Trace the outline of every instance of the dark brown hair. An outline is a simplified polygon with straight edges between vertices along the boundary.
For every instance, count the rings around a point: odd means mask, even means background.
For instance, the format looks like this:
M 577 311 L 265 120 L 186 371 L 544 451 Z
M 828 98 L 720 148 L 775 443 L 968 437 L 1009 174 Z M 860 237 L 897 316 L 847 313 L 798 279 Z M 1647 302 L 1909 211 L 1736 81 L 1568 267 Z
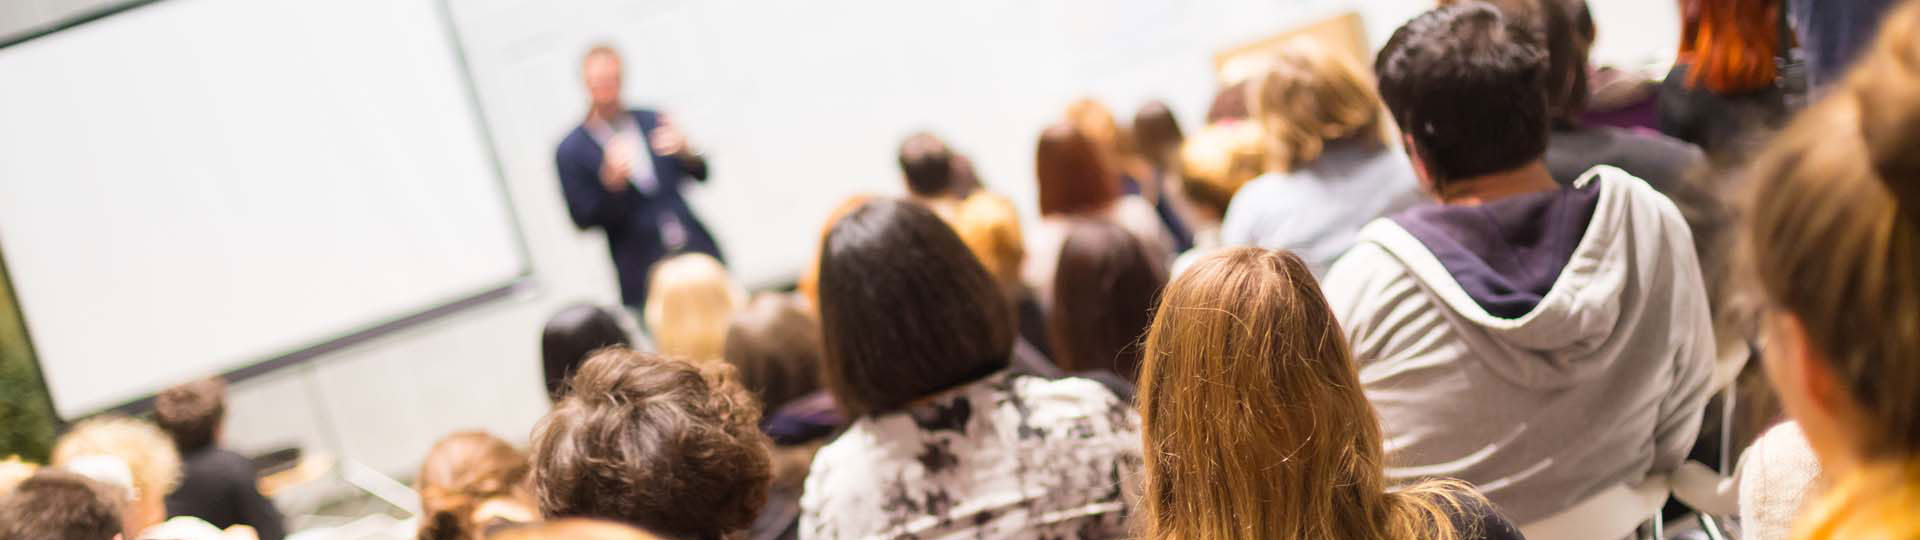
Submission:
M 629 337 L 612 312 L 594 304 L 575 304 L 562 309 L 549 318 L 542 332 L 541 344 L 544 381 L 550 400 L 557 401 L 564 392 L 566 379 L 595 351 L 607 347 L 625 347 L 630 345 Z
M 121 513 L 126 502 L 109 488 L 77 474 L 54 469 L 43 469 L 19 485 L 10 496 L 0 497 L 0 537 L 9 540 L 109 540 L 122 533 Z
M 1132 132 L 1134 141 L 1142 157 L 1162 173 L 1167 172 L 1173 168 L 1184 140 L 1183 132 L 1175 116 L 1166 103 L 1159 100 L 1152 100 L 1143 104 L 1135 113 L 1132 119 Z
M 758 427 L 759 414 L 750 395 L 734 380 L 732 368 L 722 363 L 693 364 L 683 360 L 624 349 L 605 349 L 593 355 L 572 378 L 569 392 L 535 428 L 532 443 L 534 489 L 541 512 L 548 518 L 583 517 L 614 520 L 680 538 L 714 539 L 749 527 L 766 499 L 770 477 L 769 443 Z
M 1054 124 L 1043 131 L 1037 146 L 1035 162 L 1039 196 L 1039 206 L 1042 215 L 1072 214 L 1095 211 L 1105 208 L 1120 196 L 1118 176 L 1110 168 L 1100 149 L 1090 137 L 1071 126 L 1064 124 Z
M 1547 53 L 1547 70 L 1540 83 L 1546 93 L 1552 119 L 1569 124 L 1584 112 L 1589 92 L 1588 74 L 1589 48 L 1594 37 L 1594 23 L 1585 0 L 1481 0 L 1501 11 L 1509 19 L 1533 32 L 1537 41 L 1543 44 Z M 1462 0 L 1446 0 L 1441 5 L 1462 4 Z
M 1129 380 L 1136 378 L 1141 352 L 1138 342 L 1152 320 L 1157 296 L 1169 278 L 1140 241 L 1118 225 L 1102 221 L 1086 220 L 1073 223 L 1062 248 L 1053 288 L 1053 304 L 1049 325 L 1056 363 L 1065 371 L 1109 370 Z
M 1380 93 L 1401 131 L 1413 141 L 1412 157 L 1424 165 L 1443 196 L 1450 182 L 1515 169 L 1541 158 L 1547 147 L 1550 111 L 1543 81 L 1547 70 L 1547 54 L 1532 31 L 1483 2 L 1467 2 L 1428 11 L 1396 30 L 1376 58 L 1375 67 Z
M 530 464 L 526 454 L 505 441 L 481 431 L 466 431 L 452 434 L 436 442 L 424 459 L 416 482 L 421 501 L 419 540 L 478 540 L 485 524 L 474 522 L 472 514 L 486 501 L 503 497 L 517 499 L 530 505 L 532 498 L 528 483 Z
M 787 294 L 766 294 L 755 298 L 748 306 L 734 315 L 726 335 L 724 357 L 737 371 L 744 386 L 759 399 L 763 413 L 772 411 L 795 399 L 817 391 L 820 387 L 817 374 L 821 364 L 822 350 L 820 325 L 800 298 Z
M 821 376 L 841 407 L 853 416 L 886 413 L 916 399 L 971 382 L 1007 366 L 1013 338 L 1012 312 L 999 285 L 947 225 L 929 210 L 917 204 L 885 199 L 869 202 L 842 218 L 826 236 L 820 261 L 820 310 L 826 356 Z
M 1250 116 L 1248 105 L 1248 83 L 1243 80 L 1222 87 L 1217 90 L 1210 104 L 1205 121 L 1209 125 L 1221 123 L 1247 120 Z
M 184 454 L 189 453 L 211 446 L 224 418 L 226 383 L 218 377 L 211 377 L 168 388 L 156 396 L 154 404 L 154 419 L 156 424 L 170 435 L 179 451 Z
M 920 196 L 934 196 L 953 194 L 956 170 L 953 155 L 945 143 L 930 133 L 920 132 L 909 136 L 901 144 L 898 154 L 898 160 L 910 192 Z

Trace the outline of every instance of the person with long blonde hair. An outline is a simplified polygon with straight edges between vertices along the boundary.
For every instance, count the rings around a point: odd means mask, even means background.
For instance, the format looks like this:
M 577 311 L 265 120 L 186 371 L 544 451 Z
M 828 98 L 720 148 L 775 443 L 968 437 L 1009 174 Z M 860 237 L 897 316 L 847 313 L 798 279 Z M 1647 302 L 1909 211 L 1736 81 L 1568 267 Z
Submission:
M 1247 245 L 1296 251 L 1319 276 L 1352 245 L 1357 231 L 1370 220 L 1418 205 L 1424 200 L 1408 157 L 1388 146 L 1381 101 L 1366 74 L 1359 67 L 1308 38 L 1298 38 L 1282 47 L 1264 72 L 1251 79 L 1247 100 L 1266 147 L 1265 174 L 1244 185 L 1232 198 L 1221 225 L 1220 240 L 1227 245 Z
M 1333 540 L 1519 539 L 1519 533 L 1470 487 L 1453 480 L 1425 480 L 1393 491 L 1386 476 L 1381 427 L 1361 388 L 1357 371 L 1333 314 L 1306 264 L 1294 254 L 1241 247 L 1206 256 L 1169 285 L 1147 336 L 1138 399 L 1144 441 L 1146 538 L 1153 540 L 1294 539 Z
M 644 317 L 649 332 L 662 353 L 701 362 L 721 361 L 728 323 L 733 314 L 747 302 L 746 291 L 735 283 L 725 267 L 717 258 L 701 253 L 685 253 L 662 261 L 653 269 Z
M 1781 133 L 1750 169 L 1745 244 L 1748 261 L 1774 310 L 1770 319 L 1771 337 L 1762 362 L 1788 414 L 1800 425 L 1826 476 L 1835 482 L 1820 500 L 1803 513 L 1794 537 L 1805 540 L 1920 538 L 1920 414 L 1914 388 L 1920 384 L 1920 281 L 1920 157 L 1912 150 L 1920 145 L 1920 3 L 1909 1 L 1889 15 L 1876 42 L 1846 79 Z

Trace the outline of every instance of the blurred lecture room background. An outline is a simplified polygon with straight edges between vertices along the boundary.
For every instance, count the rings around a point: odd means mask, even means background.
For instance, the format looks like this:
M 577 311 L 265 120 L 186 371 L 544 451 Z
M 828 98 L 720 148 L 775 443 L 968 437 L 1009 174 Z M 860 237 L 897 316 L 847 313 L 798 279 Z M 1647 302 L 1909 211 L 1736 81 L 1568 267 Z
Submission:
M 1033 140 L 1072 101 L 1091 96 L 1126 117 L 1149 100 L 1164 101 L 1182 126 L 1200 126 L 1219 87 L 1237 77 L 1236 60 L 1301 34 L 1366 65 L 1394 28 L 1433 6 L 1433 0 L 977 0 L 964 2 L 675 0 L 0 0 L 0 417 L 0 454 L 43 463 L 63 426 L 103 413 L 150 416 L 157 392 L 215 374 L 228 380 L 222 445 L 256 459 L 266 490 L 294 530 L 363 528 L 374 539 L 420 510 L 410 486 L 430 445 L 447 432 L 480 428 L 520 446 L 550 405 L 539 367 L 542 323 L 567 305 L 622 305 L 622 281 L 602 228 L 579 226 L 556 168 L 556 150 L 588 113 L 581 54 L 599 43 L 618 49 L 624 73 L 621 102 L 665 112 L 712 173 L 679 188 L 687 210 L 724 251 L 727 270 L 746 291 L 793 290 L 812 263 L 821 225 L 850 195 L 904 195 L 897 149 L 910 134 L 932 131 L 970 161 L 982 185 L 1007 197 L 1026 219 L 1039 216 Z M 1673 63 L 1681 26 L 1674 0 L 1594 0 L 1594 64 L 1658 77 Z

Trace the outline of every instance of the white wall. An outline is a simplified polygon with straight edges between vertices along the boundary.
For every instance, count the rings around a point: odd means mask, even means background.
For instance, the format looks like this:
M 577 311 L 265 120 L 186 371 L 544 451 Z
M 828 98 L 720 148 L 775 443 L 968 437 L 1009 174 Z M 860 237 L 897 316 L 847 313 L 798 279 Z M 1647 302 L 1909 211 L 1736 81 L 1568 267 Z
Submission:
M 1079 95 L 1094 95 L 1124 113 L 1151 96 L 1168 99 L 1188 127 L 1196 125 L 1211 94 L 1210 51 L 1278 31 L 1296 22 L 1350 7 L 1360 10 L 1375 44 L 1427 0 L 1142 0 L 1137 2 L 1000 0 L 930 3 L 877 0 L 820 0 L 799 3 L 734 0 L 567 0 L 448 0 L 463 41 L 540 286 L 533 294 L 470 311 L 236 386 L 227 430 L 234 445 L 251 450 L 295 442 L 329 450 L 391 473 L 407 475 L 435 437 L 456 429 L 478 426 L 521 441 L 545 407 L 537 366 L 539 328 L 546 315 L 571 300 L 614 302 L 618 295 L 600 234 L 576 232 L 568 220 L 552 168 L 552 147 L 584 110 L 577 82 L 577 56 L 587 43 L 610 38 L 627 50 L 630 97 L 669 109 L 712 157 L 716 176 L 694 199 L 748 282 L 771 282 L 790 275 L 809 250 L 831 200 L 856 192 L 898 193 L 893 151 L 900 137 L 913 129 L 934 129 L 976 159 L 986 182 L 1032 212 L 1032 139 L 1063 103 Z M 1603 59 L 1672 49 L 1670 0 L 1592 0 L 1600 19 Z M 886 80 L 884 84 L 844 85 L 847 79 Z

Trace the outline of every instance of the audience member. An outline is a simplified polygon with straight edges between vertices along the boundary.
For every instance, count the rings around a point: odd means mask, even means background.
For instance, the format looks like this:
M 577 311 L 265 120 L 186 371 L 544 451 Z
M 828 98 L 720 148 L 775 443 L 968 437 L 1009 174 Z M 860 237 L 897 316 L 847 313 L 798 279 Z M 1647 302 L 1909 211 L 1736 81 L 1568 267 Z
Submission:
M 488 537 L 488 540 L 662 540 L 655 536 L 638 529 L 612 522 L 581 519 L 567 519 L 550 522 L 511 527 Z
M 1018 210 L 1005 197 L 983 191 L 977 191 L 961 201 L 949 223 L 968 248 L 996 280 L 1014 308 L 1019 334 L 1015 342 L 1014 366 L 1018 369 L 1047 378 L 1056 378 L 1062 374 L 1050 359 L 1053 353 L 1045 316 L 1039 299 L 1021 280 L 1021 273 L 1026 254 Z
M 1783 33 L 1782 0 L 1681 0 L 1682 30 L 1677 60 L 1663 83 L 1658 100 L 1658 123 L 1661 133 L 1697 145 L 1714 159 L 1744 159 L 1787 113 L 1780 89 L 1775 85 L 1778 75 L 1776 64 Z
M 657 265 L 650 280 L 651 290 L 644 314 L 647 327 L 660 352 L 700 362 L 721 361 L 728 321 L 732 315 L 746 300 L 746 291 L 733 282 L 727 270 L 718 259 L 699 253 L 688 253 L 668 258 Z
M 809 303 L 810 307 L 816 311 L 819 305 L 818 288 L 818 275 L 819 243 L 815 243 L 816 248 L 811 261 L 803 268 L 796 284 L 796 289 Z M 832 227 L 843 216 L 858 208 L 874 198 L 870 195 L 860 194 L 845 198 L 829 212 L 826 219 L 821 226 L 818 235 L 822 242 Z
M 558 401 L 564 393 L 566 381 L 593 352 L 606 347 L 630 347 L 632 344 L 616 313 L 594 304 L 574 304 L 562 309 L 549 318 L 542 332 L 542 361 L 545 384 L 550 401 Z
M 1879 37 L 1844 80 L 1792 122 L 1752 164 L 1744 237 L 1748 265 L 1775 311 L 1769 319 L 1771 334 L 1762 362 L 1787 411 L 1800 427 L 1832 486 L 1798 521 L 1794 538 L 1805 540 L 1920 537 L 1920 427 L 1920 404 L 1912 389 L 1920 383 L 1920 362 L 1913 361 L 1920 344 L 1920 289 L 1912 278 L 1920 273 L 1920 156 L 1912 151 L 1920 142 L 1920 3 L 1906 2 L 1889 14 Z
M 1161 197 L 1163 190 L 1156 171 L 1148 160 L 1139 154 L 1136 142 L 1131 133 L 1121 130 L 1110 110 L 1096 100 L 1084 98 L 1071 103 L 1065 112 L 1064 121 L 1086 136 L 1095 146 L 1108 174 L 1116 175 L 1123 194 L 1141 197 L 1153 207 L 1172 243 L 1169 255 L 1188 249 L 1191 244 L 1190 233 L 1168 200 Z
M 1336 259 L 1354 244 L 1355 235 L 1367 221 L 1416 205 L 1423 199 L 1406 156 L 1388 147 L 1379 99 L 1360 70 L 1343 57 L 1326 50 L 1310 39 L 1300 38 L 1287 44 L 1274 58 L 1269 70 L 1251 80 L 1250 103 L 1253 117 L 1266 137 L 1268 173 L 1246 184 L 1234 195 L 1221 227 L 1221 241 L 1227 245 L 1248 245 L 1293 251 L 1304 259 L 1317 275 L 1323 275 Z
M 750 527 L 766 498 L 770 473 L 768 441 L 758 428 L 759 414 L 751 395 L 737 383 L 730 366 L 718 362 L 700 363 L 623 349 L 605 349 L 592 356 L 570 382 L 571 391 L 535 427 L 532 438 L 532 481 L 541 512 L 549 519 L 580 517 L 618 521 L 676 538 L 715 540 Z
M 226 382 L 216 377 L 191 382 L 170 388 L 157 395 L 154 402 L 155 423 L 171 437 L 184 465 L 184 473 L 177 487 L 164 498 L 168 516 L 189 516 L 199 518 L 220 529 L 243 524 L 254 529 L 260 540 L 280 540 L 287 535 L 282 515 L 272 502 L 258 490 L 258 474 L 251 459 L 219 446 L 225 415 Z
M 1353 249 L 1328 272 L 1325 293 L 1347 334 L 1369 397 L 1381 416 L 1396 481 L 1438 475 L 1472 482 L 1531 538 L 1623 538 L 1666 500 L 1665 476 L 1683 462 L 1699 428 L 1714 352 L 1707 302 L 1690 235 L 1672 203 L 1639 180 L 1615 168 L 1599 167 L 1568 188 L 1556 184 L 1542 160 L 1548 143 L 1549 103 L 1541 84 L 1548 59 L 1532 33 L 1486 4 L 1470 3 L 1424 13 L 1396 31 L 1376 60 L 1381 95 L 1398 124 L 1422 186 L 1443 204 L 1409 210 L 1366 226 Z
M 1248 85 L 1246 81 L 1242 80 L 1227 84 L 1218 89 L 1210 103 L 1205 122 L 1209 126 L 1221 124 L 1231 124 L 1247 120 L 1250 116 L 1248 105 Z
M 1049 127 L 1042 133 L 1036 152 L 1036 167 L 1041 221 L 1027 232 L 1026 261 L 1022 271 L 1023 280 L 1043 303 L 1050 301 L 1060 245 L 1064 241 L 1068 226 L 1075 218 L 1105 220 L 1120 225 L 1139 238 L 1165 265 L 1171 260 L 1173 241 L 1150 204 L 1136 196 L 1122 196 L 1117 175 L 1109 172 L 1107 161 L 1096 142 L 1072 126 L 1060 124 Z
M 741 383 L 757 400 L 763 413 L 776 410 L 790 402 L 820 389 L 817 376 L 822 350 L 819 325 L 802 301 L 792 296 L 779 294 L 760 294 L 732 317 L 725 339 L 724 359 L 735 368 Z
M 1147 180 L 1162 180 L 1157 182 L 1147 182 L 1157 189 L 1163 187 L 1167 176 L 1178 170 L 1179 152 L 1185 137 L 1176 117 L 1164 101 L 1152 100 L 1141 105 L 1132 118 L 1132 135 L 1140 157 L 1152 171 L 1154 177 Z
M 1780 423 L 1767 431 L 1742 453 L 1732 474 L 1725 476 L 1701 463 L 1689 461 L 1675 472 L 1672 478 L 1674 497 L 1699 512 L 1711 515 L 1737 515 L 1741 540 L 1790 540 L 1793 521 L 1824 485 L 1819 462 L 1796 423 L 1789 421 Z
M 1146 448 L 1145 538 L 1154 539 L 1520 539 L 1520 534 L 1479 495 L 1457 481 L 1427 480 L 1394 490 L 1387 481 L 1381 428 L 1362 390 L 1343 335 L 1306 264 L 1291 253 L 1240 247 L 1207 256 L 1170 285 L 1148 334 L 1139 405 Z
M 481 431 L 466 431 L 452 434 L 435 443 L 426 456 L 416 481 L 420 497 L 419 540 L 481 540 L 489 531 L 506 524 L 531 522 L 538 519 L 529 483 L 530 463 L 526 454 L 505 441 Z
M 21 482 L 11 495 L 0 497 L 0 537 L 9 540 L 119 540 L 123 532 L 122 512 L 125 501 L 115 490 L 73 473 L 52 469 L 42 470 Z
M 123 528 L 129 539 L 146 539 L 146 531 L 167 520 L 165 498 L 178 484 L 182 475 L 181 459 L 173 441 L 158 427 L 148 422 L 120 417 L 101 417 L 80 422 L 56 441 L 50 464 L 56 467 L 68 468 L 89 458 L 105 457 L 118 460 L 128 482 L 127 504 L 122 514 Z
M 1182 145 L 1177 193 L 1186 201 L 1194 231 L 1194 247 L 1176 258 L 1171 274 L 1176 275 L 1195 258 L 1221 247 L 1220 226 L 1233 197 L 1247 183 L 1265 171 L 1267 149 L 1258 125 L 1248 122 L 1207 126 Z
M 1152 319 L 1158 295 L 1167 282 L 1167 272 L 1137 239 L 1115 224 L 1094 221 L 1074 223 L 1062 248 L 1055 286 L 1050 326 L 1057 352 L 1056 364 L 1065 371 L 1094 379 L 1117 377 L 1125 383 L 1122 399 L 1132 401 L 1131 382 L 1137 378 L 1141 352 L 1139 341 Z
M 1819 0 L 1788 0 L 1788 10 L 1801 47 L 1804 51 L 1809 88 L 1816 91 L 1838 82 L 1872 39 L 1877 29 L 1897 0 Z
M 952 212 L 952 203 L 966 194 L 959 191 L 956 180 L 958 170 L 954 155 L 945 143 L 930 133 L 921 132 L 908 136 L 899 147 L 898 159 L 910 197 L 943 213 Z
M 1136 417 L 1112 392 L 1094 382 L 1075 379 L 1051 381 L 1005 371 L 1014 334 L 1001 289 L 955 234 L 925 207 L 881 199 L 862 206 L 841 219 L 826 237 L 820 263 L 821 311 L 826 353 L 823 380 L 854 420 L 845 433 L 819 451 L 802 498 L 801 536 L 820 539 L 972 536 L 994 538 L 1123 537 L 1138 461 Z

